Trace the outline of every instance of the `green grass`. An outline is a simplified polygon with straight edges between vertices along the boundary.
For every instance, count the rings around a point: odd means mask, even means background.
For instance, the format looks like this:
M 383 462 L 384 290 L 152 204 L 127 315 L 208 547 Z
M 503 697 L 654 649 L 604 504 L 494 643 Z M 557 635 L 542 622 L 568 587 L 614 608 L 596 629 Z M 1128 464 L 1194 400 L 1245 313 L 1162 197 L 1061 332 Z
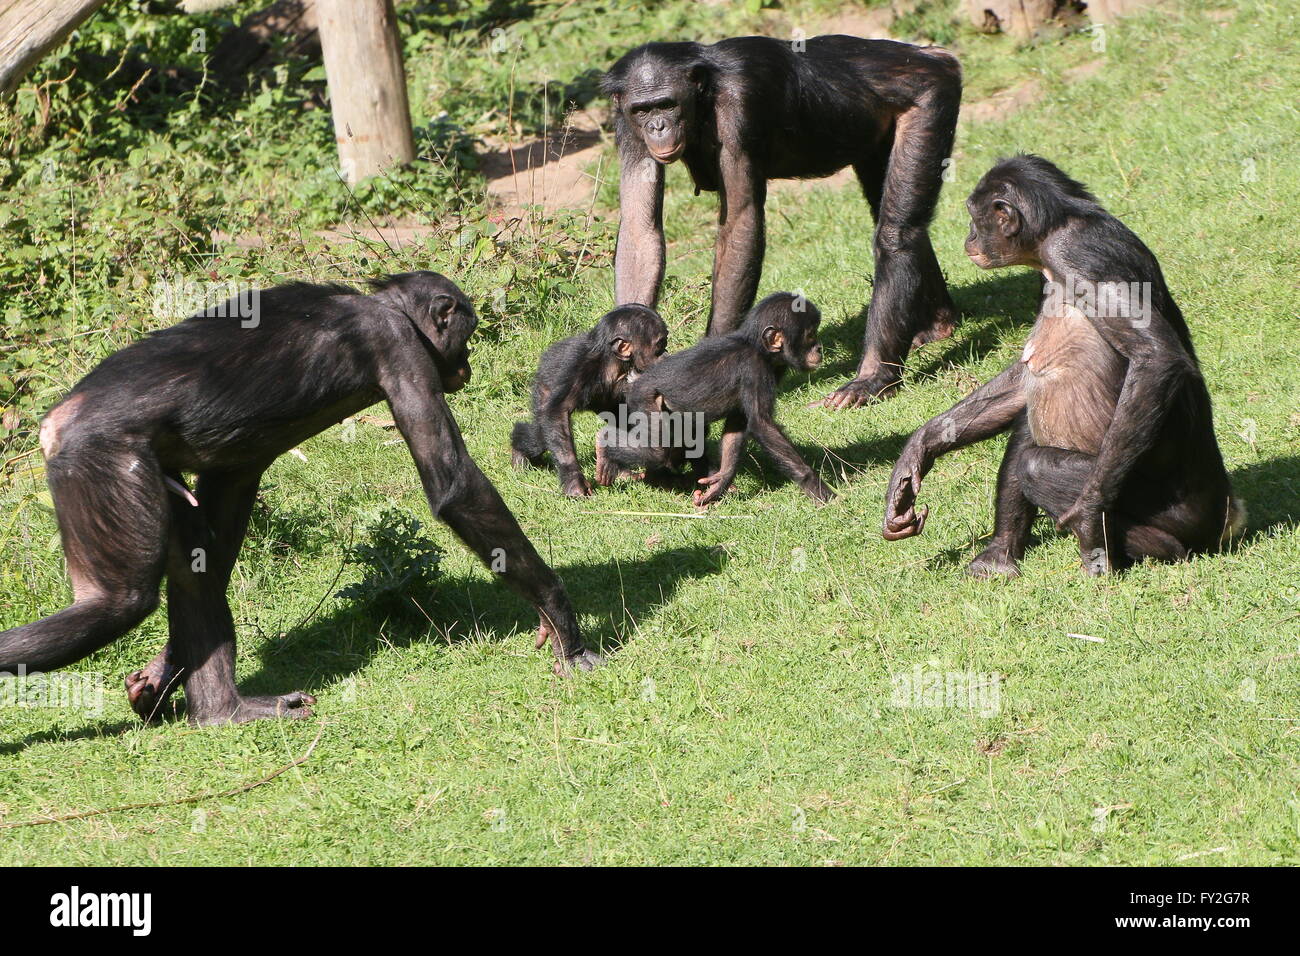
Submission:
M 505 288 L 509 307 L 484 325 L 473 384 L 451 400 L 471 451 L 568 586 L 589 641 L 605 648 L 610 666 L 563 682 L 530 643 L 536 619 L 434 522 L 428 532 L 447 551 L 434 595 L 412 595 L 427 613 L 376 620 L 328 596 L 362 572 L 342 565 L 347 542 L 388 502 L 427 516 L 410 457 L 389 430 L 362 423 L 350 442 L 334 427 L 272 467 L 231 591 L 243 687 L 258 693 L 304 688 L 319 696 L 318 719 L 205 730 L 136 724 L 115 684 L 166 640 L 163 614 L 74 669 L 111 676 L 105 712 L 0 708 L 0 822 L 221 791 L 258 779 L 319 743 L 308 761 L 262 787 L 231 797 L 0 832 L 0 861 L 8 864 L 679 863 L 1251 864 L 1298 862 L 1300 767 L 1296 757 L 1300 660 L 1300 388 L 1297 122 L 1300 28 L 1285 4 L 1248 4 L 1222 25 L 1195 0 L 1113 27 L 1102 55 L 1081 35 L 1024 48 L 962 30 L 958 42 L 970 87 L 982 94 L 1036 75 L 1047 96 L 1004 122 L 964 128 L 932 236 L 966 322 L 955 339 L 917 353 L 903 395 L 871 410 L 837 414 L 803 407 L 845 379 L 856 357 L 871 268 L 869 214 L 854 190 L 774 195 L 769 206 L 769 255 L 761 292 L 800 287 L 824 309 L 830 361 L 784 388 L 778 415 L 841 497 L 818 509 L 752 453 L 732 493 L 704 519 L 618 516 L 609 511 L 690 512 L 685 496 L 629 484 L 567 501 L 546 472 L 512 473 L 507 442 L 538 353 L 549 340 L 587 326 L 609 305 L 608 225 L 554 230 L 541 238 L 482 243 L 458 229 L 393 255 L 299 240 L 292 213 L 268 209 L 269 250 L 219 249 L 219 263 L 243 274 L 333 276 L 421 267 L 445 270 L 480 302 Z M 1044 154 L 1084 181 L 1155 250 L 1190 325 L 1213 398 L 1220 441 L 1237 490 L 1251 505 L 1251 533 L 1229 553 L 1095 581 L 1080 576 L 1074 546 L 1044 522 L 1015 582 L 972 582 L 960 571 L 989 532 L 999 441 L 944 458 L 925 485 L 932 514 L 925 536 L 892 546 L 879 538 L 884 483 L 905 435 L 1014 358 L 1031 321 L 1037 280 L 1029 273 L 981 273 L 961 255 L 964 196 L 995 157 L 1021 148 Z M 61 608 L 70 597 L 35 455 L 0 490 L 0 628 Z M 671 282 L 664 309 L 679 349 L 703 331 L 714 202 L 670 171 Z M 1002 674 L 999 712 L 893 706 L 891 680 L 914 669 Z M 60 390 L 135 332 L 105 325 L 91 337 L 41 347 L 41 373 Z M 82 308 L 138 305 L 152 272 L 111 285 L 84 279 Z M 582 32 L 556 40 L 555 62 L 586 63 Z M 1067 86 L 1064 69 L 1103 56 L 1103 68 Z M 30 426 L 9 442 L 7 457 L 36 447 Z M 120 240 L 160 249 L 142 222 Z M 578 425 L 588 470 L 595 419 Z

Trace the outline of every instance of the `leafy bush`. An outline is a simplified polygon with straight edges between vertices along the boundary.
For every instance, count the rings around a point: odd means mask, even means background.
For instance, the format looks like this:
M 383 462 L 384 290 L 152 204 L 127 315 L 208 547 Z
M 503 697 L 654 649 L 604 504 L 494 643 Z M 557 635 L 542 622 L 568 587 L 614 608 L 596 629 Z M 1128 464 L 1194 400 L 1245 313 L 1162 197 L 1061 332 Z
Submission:
M 412 514 L 400 508 L 389 506 L 382 510 L 366 527 L 367 542 L 350 546 L 346 551 L 345 562 L 366 569 L 361 581 L 347 585 L 336 593 L 339 598 L 350 601 L 365 609 L 386 614 L 419 614 L 412 598 L 422 599 L 433 591 L 440 574 L 441 551 L 423 532 L 423 523 Z

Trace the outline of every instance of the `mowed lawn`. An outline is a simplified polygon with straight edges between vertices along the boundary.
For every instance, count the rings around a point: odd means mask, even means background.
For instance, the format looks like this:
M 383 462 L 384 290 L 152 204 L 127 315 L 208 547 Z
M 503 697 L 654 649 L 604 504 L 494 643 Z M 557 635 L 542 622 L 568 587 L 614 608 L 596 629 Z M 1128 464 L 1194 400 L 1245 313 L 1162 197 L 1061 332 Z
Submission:
M 414 597 L 423 612 L 376 617 L 331 596 L 363 573 L 342 556 L 387 503 L 429 518 L 408 452 L 379 421 L 332 428 L 273 466 L 231 589 L 243 686 L 258 694 L 303 688 L 320 698 L 313 719 L 213 729 L 138 725 L 119 690 L 120 676 L 144 663 L 166 640 L 165 613 L 75 668 L 108 681 L 104 710 L 0 708 L 0 825 L 119 805 L 174 802 L 41 826 L 0 829 L 0 862 L 8 864 L 598 863 L 789 864 L 1277 864 L 1300 858 L 1300 374 L 1298 359 L 1300 23 L 1289 5 L 1243 3 L 1234 17 L 1192 0 L 1109 27 L 1103 52 L 1087 34 L 1020 50 L 1003 38 L 959 35 L 970 100 L 1034 78 L 1042 97 L 1002 120 L 963 127 L 932 237 L 965 321 L 956 338 L 916 353 L 901 395 L 871 409 L 837 413 L 804 407 L 846 379 L 857 358 L 871 272 L 869 212 L 855 188 L 774 190 L 762 292 L 800 288 L 822 308 L 829 359 L 817 373 L 787 379 L 778 418 L 840 497 L 821 509 L 779 477 L 753 446 L 731 495 L 700 519 L 684 495 L 625 482 L 580 502 L 560 497 L 552 474 L 511 471 L 508 438 L 542 347 L 589 325 L 611 304 L 607 258 L 576 269 L 545 307 L 484 323 L 471 386 L 450 399 L 471 451 L 570 590 L 588 641 L 605 651 L 609 666 L 567 681 L 552 677 L 547 655 L 531 648 L 536 619 L 434 521 L 426 531 L 446 551 L 439 587 Z M 1216 429 L 1237 491 L 1250 505 L 1250 532 L 1228 553 L 1093 581 L 1081 576 L 1075 546 L 1042 519 L 1017 581 L 977 582 L 961 574 L 990 532 L 1000 439 L 944 458 L 923 487 L 931 516 L 922 537 L 890 545 L 879 536 L 885 480 L 906 435 L 1018 356 L 1036 303 L 1038 278 L 1024 269 L 982 273 L 962 255 L 965 196 L 996 157 L 1020 150 L 1040 152 L 1086 183 L 1154 249 L 1187 318 L 1215 405 Z M 0 626 L 14 626 L 65 606 L 71 596 L 38 468 L 0 488 Z M 445 270 L 481 303 L 512 282 L 494 250 L 432 241 L 388 255 L 353 246 L 277 248 L 285 272 L 325 277 L 409 268 Z M 693 196 L 684 168 L 669 171 L 670 291 L 662 306 L 678 349 L 700 336 L 707 310 L 714 198 Z M 899 695 L 919 673 L 976 691 L 950 700 Z M 48 348 L 49 373 L 71 383 L 89 367 Z M 266 784 L 231 796 L 178 802 L 252 783 L 304 754 L 309 758 Z M 596 419 L 579 419 L 579 448 L 590 472 Z M 566 242 L 559 227 L 537 237 L 539 255 Z M 607 185 L 595 213 L 612 216 Z

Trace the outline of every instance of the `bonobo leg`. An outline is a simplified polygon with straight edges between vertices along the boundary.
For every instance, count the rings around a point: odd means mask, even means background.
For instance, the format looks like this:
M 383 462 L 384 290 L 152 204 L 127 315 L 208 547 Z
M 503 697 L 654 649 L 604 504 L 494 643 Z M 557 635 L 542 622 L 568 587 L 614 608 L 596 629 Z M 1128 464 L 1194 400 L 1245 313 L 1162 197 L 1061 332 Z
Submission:
M 911 347 L 950 336 L 959 316 L 950 297 L 927 232 L 942 184 L 943 161 L 950 157 L 960 94 L 959 78 L 937 82 L 933 90 L 897 117 L 879 204 L 874 238 L 875 274 L 860 365 L 854 379 L 824 400 L 830 408 L 852 408 L 891 394 L 901 382 L 902 369 Z M 868 161 L 856 167 L 868 199 L 879 171 Z
M 1037 506 L 1026 497 L 1022 479 L 1024 453 L 1034 445 L 1023 413 L 1013 427 L 998 475 L 994 535 L 987 547 L 967 566 L 966 573 L 974 577 L 985 578 L 1000 575 L 1011 577 L 1019 576 L 1018 562 L 1025 552 L 1032 524 L 1038 510 Z
M 196 508 L 178 497 L 171 500 L 172 526 L 167 569 L 170 642 L 164 658 L 183 678 L 189 720 L 198 725 L 236 723 L 277 716 L 306 717 L 315 698 L 303 693 L 250 697 L 240 696 L 235 683 L 235 631 L 226 591 L 246 531 L 260 478 L 260 469 L 247 473 L 209 473 L 201 475 L 194 491 L 200 507 Z M 167 698 L 166 684 L 154 691 L 145 690 L 133 700 L 133 707 L 143 716 L 156 711 Z
M 1114 510 L 1102 514 L 1095 524 L 1075 529 L 1083 567 L 1087 573 L 1095 575 L 1125 568 L 1135 561 L 1149 558 L 1165 561 L 1185 559 L 1189 550 L 1161 513 L 1155 513 L 1130 493 Z M 1025 449 L 1020 457 L 1021 467 L 1020 477 L 1025 496 L 1055 519 L 1072 507 L 1095 465 L 1095 457 L 1083 453 L 1064 449 L 1035 447 Z
M 137 625 L 157 607 L 159 586 L 163 574 L 168 508 L 159 465 L 148 446 L 135 447 L 96 439 L 67 438 L 56 452 L 47 454 L 47 478 L 54 504 L 75 601 L 71 606 L 41 620 L 0 633 L 0 671 L 14 673 L 21 665 L 30 671 L 47 671 L 73 663 L 105 646 Z

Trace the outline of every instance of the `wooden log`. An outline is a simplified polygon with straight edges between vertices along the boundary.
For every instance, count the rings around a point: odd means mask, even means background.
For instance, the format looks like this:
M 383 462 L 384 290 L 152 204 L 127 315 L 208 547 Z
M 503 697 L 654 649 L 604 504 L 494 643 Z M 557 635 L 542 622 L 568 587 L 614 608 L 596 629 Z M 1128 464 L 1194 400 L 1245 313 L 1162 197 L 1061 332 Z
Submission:
M 319 32 L 327 77 L 341 172 L 347 182 L 354 183 L 392 166 L 412 162 L 416 156 L 400 44 L 392 0 L 317 0 L 316 5 Z
M 64 41 L 71 32 L 88 18 L 106 0 L 0 0 L 0 97 L 13 92 L 26 74 L 44 55 Z

